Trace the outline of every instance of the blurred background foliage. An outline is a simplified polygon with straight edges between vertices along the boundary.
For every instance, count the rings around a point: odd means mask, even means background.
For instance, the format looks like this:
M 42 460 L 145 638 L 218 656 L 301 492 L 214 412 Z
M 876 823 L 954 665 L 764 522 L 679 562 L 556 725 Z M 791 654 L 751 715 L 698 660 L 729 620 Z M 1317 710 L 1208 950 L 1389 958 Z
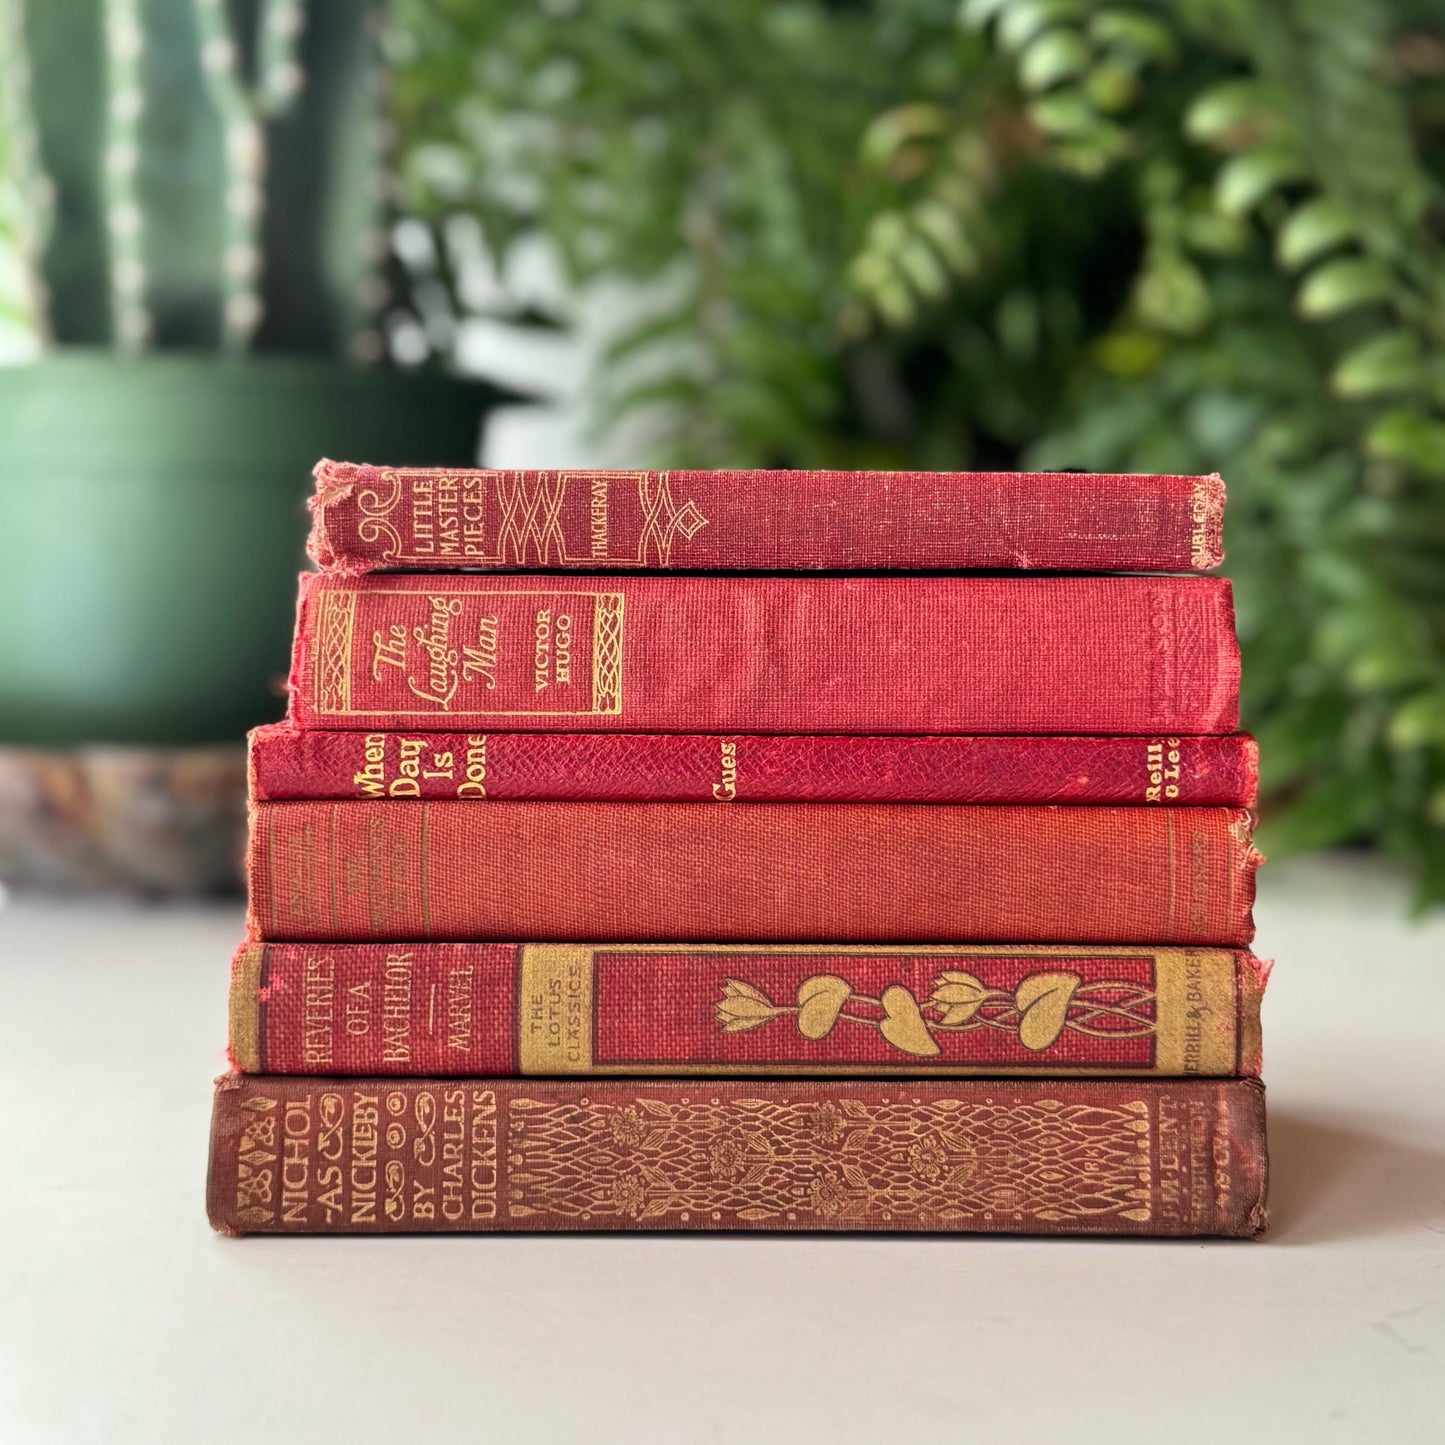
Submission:
M 472 293 L 480 238 L 501 263 L 542 237 L 577 282 L 628 280 L 641 301 L 592 384 L 601 423 L 648 418 L 662 464 L 952 468 L 1041 466 L 1223 472 L 1231 493 L 1227 538 L 1245 653 L 1245 719 L 1263 744 L 1266 851 L 1371 842 L 1409 861 L 1428 900 L 1445 899 L 1445 24 L 1437 0 L 541 0 L 392 0 L 385 6 L 383 125 L 318 127 L 315 145 L 279 135 L 267 182 L 298 178 L 275 223 L 341 182 L 395 220 L 393 254 L 355 206 L 297 250 L 274 225 L 254 239 L 276 262 L 226 270 L 223 287 L 263 288 L 339 257 L 337 277 L 220 308 L 221 332 L 174 337 L 178 345 L 281 347 L 322 302 L 332 308 L 294 343 L 411 363 L 451 360 L 459 322 L 489 304 Z M 27 84 L 20 58 L 23 14 L 40 42 L 70 20 L 126 38 L 127 26 L 229 24 L 302 45 L 299 0 L 0 0 L 0 347 L 45 332 L 41 260 L 53 271 L 84 227 L 38 170 L 34 117 L 70 102 Z M 311 0 L 318 27 L 354 13 L 347 0 Z M 232 51 L 212 38 L 206 73 L 226 79 Z M 281 85 L 296 69 L 236 50 Z M 92 115 L 82 56 L 64 72 Z M 367 72 L 329 52 L 314 59 L 353 79 Z M 203 166 L 193 187 L 202 220 L 213 197 Z M 227 89 L 215 113 L 246 123 Z M 140 51 L 119 46 L 120 81 Z M 510 320 L 567 323 L 530 309 Z
M 556 244 L 577 281 L 618 275 L 655 281 L 658 303 L 638 315 L 595 382 L 602 420 L 651 409 L 672 464 L 901 467 L 1056 467 L 1223 472 L 1231 493 L 1227 542 L 1245 652 L 1245 721 L 1261 738 L 1267 852 L 1370 841 L 1409 861 L 1428 901 L 1445 898 L 1445 150 L 1445 25 L 1438 0 L 1185 0 L 1123 5 L 1094 0 L 578 0 L 400 0 L 390 39 L 403 209 L 437 224 L 470 214 L 498 253 L 539 232 Z

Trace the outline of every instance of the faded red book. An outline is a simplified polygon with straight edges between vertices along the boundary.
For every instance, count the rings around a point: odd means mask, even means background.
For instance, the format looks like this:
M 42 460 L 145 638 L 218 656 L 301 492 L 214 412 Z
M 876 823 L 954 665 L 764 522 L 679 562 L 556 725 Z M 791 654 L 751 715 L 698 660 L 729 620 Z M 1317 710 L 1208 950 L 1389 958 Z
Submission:
M 1115 942 L 1235 946 L 1249 943 L 1256 862 L 1247 811 L 1223 808 L 995 807 L 845 804 L 755 804 L 738 808 L 692 803 L 444 802 L 370 801 L 259 803 L 253 809 L 249 862 L 251 938 L 270 941 L 473 940 L 669 942 L 680 938 L 721 942 Z
M 1252 806 L 1256 797 L 1257 749 L 1251 737 L 1022 737 L 528 733 L 436 733 L 315 731 L 278 724 L 254 729 L 249 740 L 251 797 L 258 801 L 400 798 L 487 800 L 1172 804 Z
M 230 996 L 230 1046 L 233 1065 L 246 1073 L 323 1075 L 558 1076 L 573 1074 L 818 1075 L 850 1074 L 1251 1076 L 1260 1068 L 1259 1007 L 1268 969 L 1248 952 L 1216 949 L 1062 946 L 919 946 L 622 944 L 248 943 L 234 955 Z
M 309 553 L 325 569 L 354 574 L 377 569 L 745 569 L 1020 569 L 1158 571 L 1206 570 L 1220 564 L 1224 486 L 1218 476 L 1065 473 L 792 471 L 443 470 L 382 467 L 323 460 L 316 468 Z
M 924 1231 L 1167 1236 L 1254 1236 L 1266 1227 L 1267 1166 L 1263 1089 L 1255 1080 L 1101 1081 L 987 1080 L 829 1081 L 316 1079 L 232 1075 L 217 1081 L 206 1197 L 210 1223 L 225 1234 L 635 1230 Z
M 1238 656 L 1229 582 L 1212 578 L 955 578 L 558 577 L 373 575 L 354 579 L 305 573 L 302 579 L 290 698 L 292 720 L 305 727 L 356 730 L 822 733 L 1137 734 L 1153 737 L 1232 732 L 1237 727 Z

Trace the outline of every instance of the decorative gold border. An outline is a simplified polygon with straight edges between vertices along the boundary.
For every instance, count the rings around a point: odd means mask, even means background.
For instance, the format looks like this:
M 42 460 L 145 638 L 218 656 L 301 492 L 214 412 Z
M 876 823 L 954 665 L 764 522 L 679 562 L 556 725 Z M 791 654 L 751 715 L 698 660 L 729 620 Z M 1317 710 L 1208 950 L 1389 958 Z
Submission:
M 530 480 L 526 470 L 496 469 L 479 470 L 383 469 L 377 475 L 395 489 L 385 499 L 376 491 L 358 489 L 353 495 L 360 516 L 356 528 L 361 541 L 374 542 L 384 535 L 389 541 L 380 559 L 388 564 L 448 569 L 554 567 L 583 569 L 667 567 L 676 536 L 688 540 L 709 522 L 691 498 L 679 504 L 672 497 L 670 472 L 638 470 L 537 470 Z M 471 553 L 417 552 L 414 517 L 409 547 L 385 518 L 394 510 L 404 484 L 420 478 L 454 483 L 458 497 L 480 496 L 480 505 L 496 510 L 498 518 L 490 550 Z M 592 485 L 599 478 L 608 484 L 608 506 L 613 504 L 613 487 L 636 489 L 640 521 L 636 555 L 570 553 L 559 519 L 571 487 L 586 494 L 576 503 L 590 507 Z M 480 478 L 484 485 L 468 488 L 467 482 Z
M 929 945 L 892 948 L 866 945 L 607 944 L 597 945 L 526 945 L 519 949 L 516 1008 L 516 1056 L 518 1073 L 522 1076 L 838 1077 L 1093 1077 L 1233 1077 L 1258 1031 L 1257 998 L 1253 1018 L 1242 1017 L 1243 971 L 1249 967 L 1244 951 L 1216 948 L 1048 945 Z M 1154 1064 L 1146 1067 L 1111 1067 L 1101 1064 L 1062 1065 L 1043 1058 L 1022 1064 L 906 1064 L 740 1063 L 729 1061 L 596 1063 L 595 1058 L 596 958 L 609 953 L 836 956 L 991 957 L 1057 959 L 1133 958 L 1153 960 L 1157 995 Z M 528 999 L 553 996 L 572 997 L 581 1013 L 578 1056 L 573 1059 L 528 1030 Z M 1184 1071 L 1192 1049 L 1194 1067 Z
M 591 708 L 487 710 L 469 709 L 424 714 L 442 719 L 619 715 L 622 711 L 622 681 L 624 598 L 621 593 L 562 588 L 454 589 L 388 586 L 368 588 L 365 595 L 416 595 L 473 598 L 499 596 L 592 598 L 594 604 Z M 316 637 L 310 671 L 314 696 L 309 709 L 315 715 L 392 718 L 417 716 L 417 712 L 403 707 L 361 708 L 351 707 L 351 666 L 356 598 L 363 594 L 355 590 L 329 589 L 320 591 L 316 614 Z
M 326 590 L 321 592 L 317 605 L 315 638 L 312 668 L 316 712 L 351 713 L 351 655 L 357 592 L 349 590 Z
M 622 682 L 624 597 L 619 593 L 599 593 L 595 595 L 592 664 L 593 714 L 621 715 L 622 710 Z

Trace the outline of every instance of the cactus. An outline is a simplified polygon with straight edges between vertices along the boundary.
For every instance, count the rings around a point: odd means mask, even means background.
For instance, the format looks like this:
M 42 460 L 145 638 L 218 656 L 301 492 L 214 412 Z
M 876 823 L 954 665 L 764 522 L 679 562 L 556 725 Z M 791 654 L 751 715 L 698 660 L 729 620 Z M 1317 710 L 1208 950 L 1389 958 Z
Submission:
M 0 317 L 61 344 L 109 345 L 123 351 L 171 348 L 374 356 L 381 348 L 369 326 L 374 272 L 381 256 L 378 94 L 380 0 L 0 0 Z

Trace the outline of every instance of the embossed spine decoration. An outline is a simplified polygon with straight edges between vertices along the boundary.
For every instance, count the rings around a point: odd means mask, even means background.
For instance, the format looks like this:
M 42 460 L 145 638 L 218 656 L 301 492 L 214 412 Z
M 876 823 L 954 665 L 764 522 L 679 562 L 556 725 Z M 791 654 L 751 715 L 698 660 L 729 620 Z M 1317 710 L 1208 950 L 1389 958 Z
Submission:
M 343 730 L 794 733 L 805 718 L 810 732 L 848 734 L 1135 734 L 1158 739 L 1233 731 L 1237 724 L 1238 655 L 1228 581 L 1213 578 L 743 577 L 376 575 L 354 578 L 303 575 L 291 691 L 291 720 L 302 727 Z
M 1259 1008 L 1267 969 L 1248 953 L 1213 949 L 946 946 L 602 944 L 252 944 L 238 950 L 231 973 L 231 1056 L 236 1067 L 247 1073 L 330 1075 L 551 1076 L 579 1074 L 766 1075 L 886 1075 L 1228 1076 L 1253 1074 L 1259 1068 Z
M 1247 735 L 1179 738 L 746 735 L 460 732 L 438 733 L 310 731 L 281 724 L 254 729 L 250 737 L 252 798 L 256 801 L 392 798 L 529 801 L 870 802 L 1008 804 L 1254 805 L 1258 749 Z
M 1252 1236 L 1266 1224 L 1263 1091 L 1255 1081 L 910 1081 L 900 1084 L 856 1082 L 365 1080 L 232 1077 L 217 1082 L 207 1194 L 210 1221 L 225 1233 L 357 1233 L 516 1230 L 714 1229 L 845 1230 Z
M 898 1052 L 919 1057 L 937 1057 L 943 1051 L 938 1036 L 987 1028 L 1009 1030 L 1030 1053 L 1044 1053 L 1067 1029 L 1096 1038 L 1149 1038 L 1154 1032 L 1154 991 L 1125 980 L 1107 979 L 1086 983 L 1075 973 L 1044 972 L 1027 975 L 1013 991 L 988 988 L 972 973 L 946 970 L 935 980 L 930 996 L 922 1002 L 902 984 L 891 984 L 876 998 L 856 992 L 848 980 L 834 975 L 814 975 L 799 985 L 796 1006 L 773 1004 L 756 986 L 729 978 L 715 1009 L 719 1024 L 727 1033 L 751 1029 L 781 1017 L 792 1017 L 801 1035 L 812 1040 L 822 1039 L 840 1022 L 874 1028 Z
M 1207 570 L 1219 565 L 1224 488 L 1218 476 L 814 471 L 501 471 L 388 468 L 324 461 L 317 466 L 310 553 L 322 568 L 351 576 L 386 567 L 430 571 L 466 569 L 601 570 L 1014 569 L 1168 571 Z

